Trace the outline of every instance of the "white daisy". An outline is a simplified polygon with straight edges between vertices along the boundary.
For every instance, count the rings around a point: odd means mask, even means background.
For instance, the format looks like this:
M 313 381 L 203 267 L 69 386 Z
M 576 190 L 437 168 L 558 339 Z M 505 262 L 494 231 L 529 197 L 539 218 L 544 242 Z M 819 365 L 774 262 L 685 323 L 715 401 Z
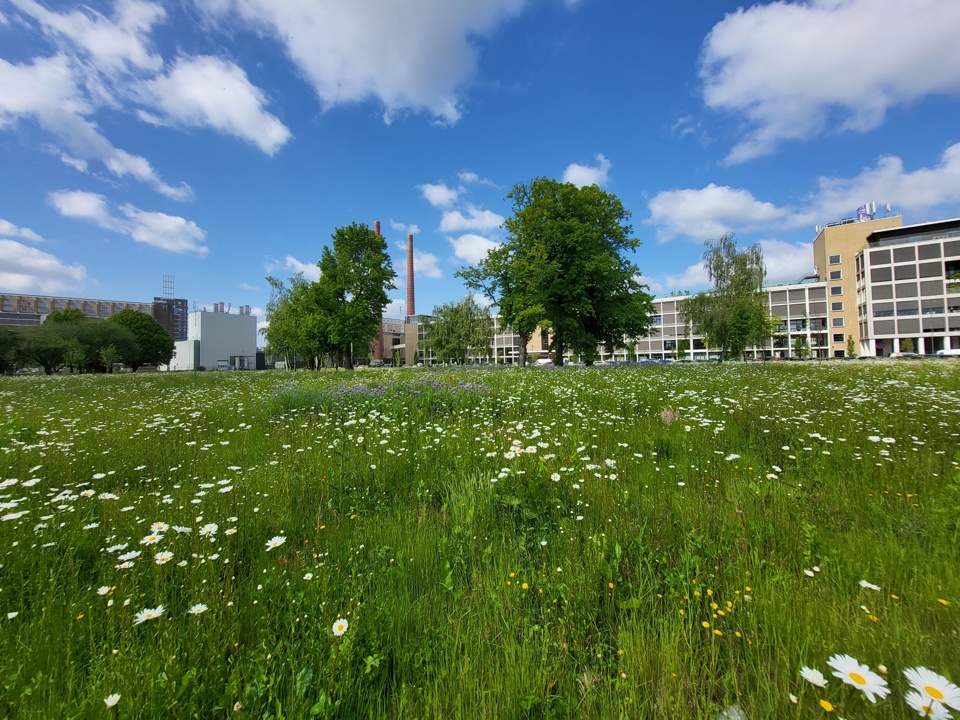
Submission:
M 266 550 L 268 551 L 280 546 L 286 542 L 286 538 L 282 536 L 276 536 L 267 541 L 266 546 L 267 544 Z
M 348 620 L 340 618 L 333 625 L 332 629 L 334 636 L 341 636 L 345 634 L 349 626 Z
M 844 682 L 862 691 L 869 701 L 875 704 L 877 695 L 882 699 L 886 697 L 890 691 L 885 680 L 870 669 L 867 665 L 859 663 L 856 659 L 848 655 L 835 655 L 828 660 L 828 665 L 834 669 L 833 675 L 839 678 Z
M 801 668 L 800 675 L 806 680 L 812 684 L 822 688 L 825 687 L 828 682 L 822 673 L 817 669 L 804 666 Z
M 110 708 L 114 707 L 119 701 L 121 697 L 119 694 L 115 693 L 104 698 L 104 702 L 107 707 Z
M 933 700 L 960 711 L 960 688 L 942 676 L 924 667 L 917 667 L 904 670 L 904 674 L 908 681 L 927 701 Z
M 942 703 L 932 700 L 924 693 L 913 691 L 905 694 L 905 700 L 909 706 L 918 712 L 922 717 L 934 720 L 950 720 L 952 716 L 947 709 Z
M 155 554 L 155 563 L 159 565 L 165 564 L 170 561 L 173 557 L 173 553 L 169 551 L 163 551 Z
M 146 621 L 158 618 L 164 613 L 164 609 L 162 605 L 159 605 L 155 608 L 146 608 L 136 614 L 134 620 L 134 624 L 140 624 Z
M 198 603 L 189 608 L 188 614 L 195 615 L 199 615 L 205 612 L 209 609 L 208 606 L 202 603 Z

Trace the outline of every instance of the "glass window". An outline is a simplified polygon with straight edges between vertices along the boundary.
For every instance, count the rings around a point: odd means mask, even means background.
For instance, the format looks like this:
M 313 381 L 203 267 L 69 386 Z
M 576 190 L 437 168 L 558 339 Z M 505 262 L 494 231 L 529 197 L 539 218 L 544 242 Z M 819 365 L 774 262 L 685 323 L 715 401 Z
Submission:
M 828 259 L 828 263 L 832 265 L 835 264 L 839 264 L 841 261 L 841 254 L 836 254 L 834 255 L 830 255 Z
M 842 279 L 842 270 L 835 270 L 830 271 L 829 280 L 838 280 Z
M 832 326 L 835 327 L 843 327 L 844 325 L 844 318 L 842 317 L 832 318 Z
M 836 302 L 832 302 L 831 305 L 831 310 L 834 311 L 843 311 L 844 307 L 843 306 L 843 301 L 838 301 Z
M 830 289 L 830 294 L 833 296 L 838 296 L 843 294 L 843 286 L 832 286 Z
M 843 342 L 845 341 L 845 337 L 843 333 L 835 333 L 831 336 L 833 337 L 833 342 Z

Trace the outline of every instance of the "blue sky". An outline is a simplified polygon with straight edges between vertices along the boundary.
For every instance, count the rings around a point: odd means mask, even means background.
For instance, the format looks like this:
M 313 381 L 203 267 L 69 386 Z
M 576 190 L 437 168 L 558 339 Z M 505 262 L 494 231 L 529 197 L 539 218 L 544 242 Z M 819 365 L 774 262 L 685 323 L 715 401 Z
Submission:
M 718 0 L 628 3 L 613 0 L 185 0 L 158 2 L 141 0 L 0 0 L 0 290 L 140 301 L 161 294 L 163 274 L 176 276 L 176 294 L 200 305 L 221 301 L 263 309 L 269 297 L 265 275 L 315 274 L 315 264 L 337 226 L 380 220 L 399 276 L 389 312 L 403 315 L 405 236 L 413 231 L 417 256 L 416 309 L 422 313 L 465 294 L 453 273 L 505 238 L 499 226 L 511 210 L 504 197 L 513 185 L 541 176 L 600 186 L 621 197 L 642 245 L 634 258 L 654 294 L 703 289 L 702 241 L 735 231 L 739 244 L 762 243 L 770 282 L 792 281 L 811 271 L 814 226 L 853 215 L 864 202 L 891 203 L 907 224 L 960 216 L 960 4 L 954 0 L 820 0 L 743 5 Z

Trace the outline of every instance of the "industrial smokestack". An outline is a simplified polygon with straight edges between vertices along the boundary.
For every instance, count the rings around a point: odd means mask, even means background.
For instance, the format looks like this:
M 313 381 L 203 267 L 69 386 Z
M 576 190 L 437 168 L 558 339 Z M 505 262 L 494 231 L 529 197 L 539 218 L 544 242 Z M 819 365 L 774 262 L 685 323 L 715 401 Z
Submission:
M 408 233 L 407 240 L 407 295 L 406 299 L 407 309 L 407 315 L 409 319 L 415 315 L 414 284 L 414 267 L 413 244 L 413 235 Z
M 374 231 L 377 236 L 381 235 L 380 225 L 380 221 L 378 220 L 374 222 Z

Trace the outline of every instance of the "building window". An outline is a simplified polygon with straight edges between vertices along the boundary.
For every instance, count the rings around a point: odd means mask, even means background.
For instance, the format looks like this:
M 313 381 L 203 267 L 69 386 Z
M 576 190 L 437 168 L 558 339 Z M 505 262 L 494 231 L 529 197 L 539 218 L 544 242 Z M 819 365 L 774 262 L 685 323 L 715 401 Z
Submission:
M 834 255 L 830 255 L 828 259 L 828 263 L 832 265 L 841 263 L 841 254 L 836 254 Z
M 844 308 L 843 301 L 837 301 L 831 303 L 831 311 L 843 311 Z
M 838 296 L 843 294 L 843 286 L 832 286 L 830 289 L 830 294 L 833 296 Z
M 843 333 L 835 333 L 831 336 L 833 337 L 833 342 L 843 342 L 845 341 L 845 337 Z
M 830 270 L 829 280 L 842 280 L 842 270 Z
M 844 325 L 844 318 L 842 317 L 832 318 L 832 326 L 835 327 L 843 327 Z

